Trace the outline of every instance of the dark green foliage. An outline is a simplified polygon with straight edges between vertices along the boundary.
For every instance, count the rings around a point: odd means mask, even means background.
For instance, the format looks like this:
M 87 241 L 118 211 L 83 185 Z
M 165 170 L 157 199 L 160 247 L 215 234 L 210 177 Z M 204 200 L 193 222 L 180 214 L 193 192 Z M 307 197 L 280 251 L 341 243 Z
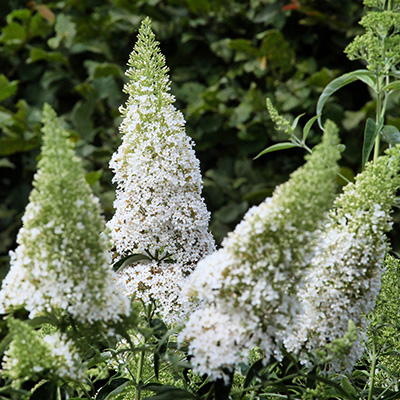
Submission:
M 40 116 L 43 102 L 49 102 L 62 118 L 88 170 L 87 180 L 100 198 L 108 219 L 112 213 L 113 191 L 108 161 L 120 142 L 118 127 L 120 120 L 118 107 L 126 101 L 121 87 L 127 78 L 123 74 L 141 20 L 146 16 L 152 17 L 154 30 L 170 69 L 173 93 L 177 99 L 176 105 L 185 114 L 188 134 L 194 138 L 204 177 L 204 195 L 212 214 L 211 229 L 219 242 L 235 225 L 249 207 L 260 202 L 302 162 L 304 150 L 296 149 L 270 154 L 256 161 L 252 160 L 261 150 L 284 139 L 273 127 L 265 107 L 265 97 L 270 97 L 277 109 L 287 116 L 306 113 L 304 122 L 314 116 L 316 101 L 324 86 L 337 76 L 356 67 L 343 56 L 343 50 L 351 37 L 360 30 L 357 25 L 362 9 L 361 0 L 323 1 L 301 0 L 292 8 L 289 0 L 255 0 L 250 2 L 221 0 L 154 0 L 148 1 L 100 0 L 26 2 L 21 0 L 2 0 L 0 8 L 0 250 L 3 276 L 8 266 L 7 251 L 15 246 L 15 237 L 20 225 L 19 219 L 27 202 L 40 144 Z M 344 163 L 354 171 L 359 160 L 361 138 L 359 121 L 371 111 L 366 91 L 345 88 L 325 105 L 324 117 L 332 119 L 342 127 L 344 142 L 347 147 Z M 307 137 L 310 147 L 318 142 L 320 134 L 315 124 Z M 400 128 L 400 117 L 394 112 L 390 125 Z M 388 108 L 395 109 L 399 99 L 394 98 Z

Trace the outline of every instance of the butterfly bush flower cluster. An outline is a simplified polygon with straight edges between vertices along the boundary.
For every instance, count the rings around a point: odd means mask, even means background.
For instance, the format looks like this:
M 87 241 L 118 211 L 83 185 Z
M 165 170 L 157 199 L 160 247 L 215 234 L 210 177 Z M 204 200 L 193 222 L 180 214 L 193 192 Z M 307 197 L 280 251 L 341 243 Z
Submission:
M 166 322 L 173 323 L 181 318 L 182 301 L 180 294 L 183 283 L 200 259 L 214 250 L 214 240 L 208 230 L 209 213 L 201 196 L 202 183 L 198 160 L 193 149 L 194 143 L 185 133 L 183 115 L 172 105 L 174 98 L 169 92 L 170 86 L 165 59 L 161 53 L 147 17 L 143 22 L 139 31 L 137 42 L 129 60 L 127 74 L 131 81 L 124 88 L 129 97 L 125 106 L 120 108 L 124 119 L 119 129 L 123 135 L 122 143 L 113 156 L 110 165 L 115 174 L 113 181 L 117 183 L 115 214 L 108 224 L 112 232 L 112 241 L 115 247 L 116 260 L 131 254 L 147 255 L 149 259 L 131 264 L 118 274 L 127 285 L 127 295 L 134 295 L 146 304 L 156 303 Z
M 66 337 L 66 335 L 59 332 L 43 335 L 36 331 L 25 322 L 13 319 L 9 319 L 8 324 L 12 338 L 11 344 L 4 354 L 1 372 L 3 376 L 12 380 L 14 386 L 18 387 L 25 379 L 38 379 L 51 377 L 77 381 L 83 379 L 84 375 L 82 367 L 82 361 L 73 342 Z
M 387 155 L 379 158 L 373 163 L 369 163 L 364 171 L 356 177 L 356 181 L 347 185 L 342 195 L 338 197 L 324 227 L 319 234 L 309 271 L 305 280 L 305 286 L 299 292 L 301 311 L 298 325 L 284 342 L 289 351 L 297 352 L 303 348 L 302 360 L 306 365 L 313 361 L 308 355 L 316 353 L 346 334 L 349 321 L 353 322 L 359 331 L 358 338 L 343 360 L 334 360 L 330 365 L 331 371 L 339 371 L 344 368 L 350 370 L 363 351 L 361 344 L 366 327 L 365 315 L 373 309 L 380 287 L 382 266 L 387 248 L 385 233 L 391 229 L 391 220 L 390 213 L 396 191 L 400 183 L 399 171 L 400 167 L 400 147 L 389 150 Z
M 187 290 L 188 294 L 203 299 L 204 306 L 192 315 L 180 338 L 189 342 L 189 351 L 194 357 L 191 362 L 198 373 L 208 373 L 211 379 L 226 378 L 226 371 L 231 371 L 253 346 L 259 346 L 267 361 L 273 353 L 277 353 L 283 328 L 290 325 L 297 308 L 295 294 L 296 286 L 311 258 L 314 234 L 335 196 L 336 176 L 338 170 L 337 161 L 340 157 L 337 127 L 328 121 L 323 140 L 307 158 L 307 163 L 292 174 L 290 180 L 276 188 L 273 195 L 258 206 L 251 208 L 237 227 L 223 242 L 221 249 L 202 260 L 191 277 Z
M 23 219 L 23 226 L 20 230 L 17 239 L 18 247 L 11 254 L 11 266 L 0 291 L 0 312 L 4 313 L 21 306 L 30 312 L 29 318 L 42 314 L 54 312 L 58 315 L 65 315 L 82 324 L 92 324 L 97 323 L 107 325 L 117 323 L 130 314 L 130 305 L 119 286 L 113 283 L 114 277 L 108 254 L 108 240 L 102 233 L 106 226 L 101 216 L 98 201 L 93 195 L 89 186 L 86 182 L 82 166 L 69 144 L 67 132 L 62 129 L 54 111 L 47 104 L 43 111 L 44 132 L 44 142 L 33 189 Z

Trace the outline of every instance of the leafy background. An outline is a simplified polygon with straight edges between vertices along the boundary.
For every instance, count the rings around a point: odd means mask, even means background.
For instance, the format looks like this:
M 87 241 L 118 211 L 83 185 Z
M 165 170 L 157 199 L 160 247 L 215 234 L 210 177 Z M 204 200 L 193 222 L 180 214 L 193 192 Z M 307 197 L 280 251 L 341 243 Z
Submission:
M 152 17 L 154 30 L 170 69 L 172 92 L 176 97 L 176 106 L 185 114 L 187 132 L 194 140 L 204 179 L 204 196 L 212 215 L 211 228 L 218 242 L 232 229 L 250 206 L 259 203 L 303 161 L 304 151 L 297 149 L 273 153 L 253 161 L 254 156 L 265 147 L 286 138 L 274 130 L 265 107 L 265 97 L 270 97 L 279 111 L 290 118 L 304 112 L 303 124 L 314 115 L 316 102 L 325 85 L 337 76 L 362 66 L 348 60 L 343 53 L 344 48 L 361 29 L 358 23 L 363 11 L 361 0 L 149 0 L 83 0 L 39 1 L 1 0 L 0 8 L 0 277 L 8 270 L 8 251 L 15 247 L 15 240 L 28 199 L 41 141 L 41 109 L 45 101 L 54 107 L 68 129 L 87 170 L 87 180 L 101 200 L 107 220 L 111 217 L 114 194 L 108 162 L 120 142 L 118 127 L 121 120 L 118 108 L 127 98 L 122 92 L 127 59 L 134 45 L 140 21 L 146 16 Z M 326 107 L 324 116 L 338 123 L 346 149 L 342 163 L 342 173 L 352 180 L 360 163 L 364 119 L 373 112 L 374 102 L 363 85 L 355 83 L 337 93 Z M 389 105 L 390 123 L 400 128 L 399 98 L 395 96 Z M 309 137 L 309 146 L 318 143 L 321 133 L 315 125 Z

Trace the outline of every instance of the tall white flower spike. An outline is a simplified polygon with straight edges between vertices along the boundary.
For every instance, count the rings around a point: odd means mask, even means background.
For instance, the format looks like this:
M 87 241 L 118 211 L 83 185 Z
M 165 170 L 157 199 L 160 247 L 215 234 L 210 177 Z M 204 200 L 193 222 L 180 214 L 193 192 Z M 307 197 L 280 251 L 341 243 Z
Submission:
M 34 178 L 33 189 L 23 219 L 23 226 L 20 230 L 17 239 L 18 247 L 11 254 L 11 268 L 3 283 L 0 293 L 0 312 L 5 312 L 20 306 L 25 307 L 30 313 L 30 318 L 49 312 L 71 316 L 75 321 L 85 324 L 99 323 L 104 324 L 117 323 L 130 313 L 130 303 L 121 293 L 122 289 L 114 282 L 116 278 L 111 268 L 108 253 L 108 240 L 103 233 L 105 229 L 105 223 L 101 215 L 98 199 L 94 197 L 86 181 L 80 159 L 76 157 L 69 143 L 67 132 L 62 129 L 54 111 L 46 104 L 43 113 L 43 145 L 37 173 Z
M 140 27 L 137 42 L 129 60 L 127 74 L 130 79 L 124 90 L 130 96 L 125 106 L 120 108 L 123 118 L 120 128 L 123 142 L 113 156 L 110 165 L 115 174 L 113 181 L 117 183 L 116 199 L 114 203 L 115 214 L 108 224 L 111 231 L 117 259 L 132 254 L 148 255 L 148 260 L 137 262 L 125 267 L 118 275 L 127 285 L 126 294 L 140 299 L 147 305 L 154 302 L 166 322 L 171 324 L 181 320 L 185 315 L 183 304 L 185 300 L 181 298 L 181 286 L 200 260 L 215 249 L 214 240 L 208 229 L 210 215 L 201 196 L 202 182 L 199 164 L 193 149 L 194 143 L 185 133 L 183 115 L 172 105 L 174 98 L 169 92 L 170 84 L 164 57 L 161 53 L 150 26 L 150 19 L 146 18 Z
M 187 290 L 188 294 L 202 299 L 205 305 L 191 316 L 179 340 L 189 342 L 189 350 L 195 357 L 191 360 L 195 370 L 201 373 L 207 372 L 211 379 L 226 378 L 226 371 L 231 371 L 253 346 L 259 346 L 267 362 L 270 355 L 279 351 L 279 344 L 282 340 L 283 332 L 291 326 L 297 307 L 296 293 L 298 284 L 312 256 L 312 243 L 315 238 L 315 233 L 335 197 L 336 175 L 338 171 L 337 161 L 340 157 L 338 133 L 335 125 L 328 121 L 322 141 L 307 158 L 307 163 L 292 174 L 290 180 L 276 188 L 272 196 L 256 207 L 251 208 L 237 227 L 224 241 L 221 249 L 202 260 L 191 277 Z M 230 343 L 231 352 L 223 357 L 214 357 L 222 350 L 223 343 Z M 205 342 L 207 337 L 214 337 L 214 341 Z
M 299 316 L 298 325 L 286 339 L 285 344 L 289 351 L 297 352 L 303 349 L 302 360 L 306 365 L 312 362 L 307 353 L 315 354 L 316 350 L 324 350 L 327 345 L 345 336 L 350 320 L 358 330 L 358 340 L 349 348 L 347 356 L 340 360 L 333 361 L 330 366 L 332 371 L 348 370 L 352 368 L 363 352 L 362 342 L 367 324 L 365 317 L 374 307 L 376 297 L 380 289 L 382 266 L 387 248 L 385 233 L 391 229 L 391 209 L 394 203 L 395 194 L 400 185 L 400 146 L 387 151 L 388 154 L 368 164 L 363 172 L 356 177 L 356 181 L 347 185 L 342 195 L 337 198 L 328 220 L 319 235 L 311 265 L 304 288 L 298 293 L 302 310 Z

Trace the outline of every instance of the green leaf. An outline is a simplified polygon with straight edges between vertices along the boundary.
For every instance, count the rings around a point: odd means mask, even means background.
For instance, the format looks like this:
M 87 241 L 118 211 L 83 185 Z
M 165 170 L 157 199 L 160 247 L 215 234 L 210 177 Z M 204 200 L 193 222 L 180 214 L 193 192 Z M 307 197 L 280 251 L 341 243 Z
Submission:
M 197 398 L 193 394 L 183 389 L 178 388 L 174 386 L 169 385 L 163 386 L 159 386 L 154 384 L 145 385 L 141 390 L 150 390 L 157 393 L 153 396 L 147 397 L 142 400 L 194 400 Z
M 26 141 L 20 140 L 22 139 L 18 137 L 6 138 L 0 138 L 0 156 L 5 156 L 13 154 L 19 152 L 25 152 L 39 147 L 41 142 L 40 137 L 38 136 L 30 139 Z
M 27 63 L 32 63 L 43 60 L 45 61 L 52 62 L 57 62 L 66 63 L 67 61 L 66 57 L 60 52 L 56 51 L 49 52 L 44 50 L 40 48 L 34 48 L 30 49 L 30 54 L 28 60 L 27 58 Z
M 91 80 L 109 76 L 114 76 L 121 77 L 123 76 L 123 72 L 120 66 L 116 64 L 106 62 L 102 63 L 97 62 L 90 60 L 85 60 L 84 64 L 88 71 Z
M 342 186 L 343 186 L 347 185 L 348 182 L 354 182 L 355 175 L 352 169 L 348 167 L 342 166 L 341 165 L 339 172 L 339 173 L 336 178 L 339 185 Z
M 400 144 L 400 133 L 398 129 L 394 126 L 389 125 L 385 125 L 382 130 L 382 134 L 384 139 L 391 145 Z
M 255 157 L 252 159 L 256 159 L 265 154 L 270 152 L 297 147 L 299 146 L 291 142 L 282 142 L 284 143 L 279 143 L 271 146 L 267 148 L 262 151 Z
M 382 88 L 382 90 L 389 91 L 395 91 L 400 89 L 400 81 L 398 80 L 393 82 L 392 82 L 386 85 Z
M 232 50 L 245 52 L 250 54 L 254 56 L 258 56 L 259 54 L 259 50 L 253 46 L 252 45 L 250 40 L 246 39 L 233 39 L 228 42 L 228 47 L 232 49 Z
M 366 162 L 367 162 L 374 145 L 374 143 L 378 130 L 376 126 L 375 122 L 372 118 L 368 118 L 366 124 L 364 132 L 364 139 L 362 153 L 362 168 L 363 170 Z
M 318 100 L 316 111 L 316 114 L 319 115 L 318 119 L 318 123 L 321 129 L 323 129 L 321 118 L 322 110 L 326 102 L 330 96 L 338 90 L 347 85 L 355 81 L 360 80 L 362 81 L 375 90 L 375 82 L 373 76 L 371 72 L 367 70 L 357 70 L 345 74 L 335 79 L 329 83 L 323 91 Z
M 316 115 L 307 122 L 303 129 L 303 139 L 302 137 L 303 142 L 305 142 L 308 136 L 310 130 L 315 121 L 320 117 L 320 115 Z
M 42 399 L 51 400 L 56 400 L 57 398 L 57 386 L 56 382 L 52 381 L 48 381 L 38 387 L 32 394 L 29 399 L 30 400 L 44 400 Z
M 15 164 L 14 164 L 9 160 L 6 158 L 1 158 L 0 161 L 0 168 L 10 168 L 15 169 Z
M 25 27 L 20 24 L 16 22 L 12 22 L 5 26 L 2 30 L 2 34 L 0 37 L 0 42 L 13 49 L 18 48 L 24 41 L 27 35 Z
M 132 254 L 122 258 L 112 266 L 115 272 L 118 272 L 126 266 L 132 263 L 144 260 L 149 261 L 151 261 L 151 258 L 143 254 Z
M 355 388 L 346 376 L 343 376 L 341 383 L 341 385 L 346 392 L 350 394 L 355 396 L 357 395 L 357 391 Z
M 55 37 L 49 39 L 48 42 L 49 46 L 54 49 L 60 46 L 61 42 L 63 42 L 67 48 L 71 48 L 76 34 L 76 24 L 72 21 L 70 17 L 64 14 L 58 14 L 56 18 L 55 29 L 56 33 Z
M 244 386 L 242 387 L 246 388 L 249 387 L 253 379 L 258 376 L 260 371 L 264 368 L 264 365 L 263 360 L 258 360 L 251 366 L 247 374 L 245 379 Z
M 214 386 L 215 400 L 228 400 L 230 396 L 229 396 L 233 383 L 233 377 L 234 373 L 230 371 L 229 374 L 229 380 L 227 384 L 226 383 L 224 379 L 218 379 L 215 381 Z
M 96 397 L 96 400 L 107 400 L 112 399 L 112 397 L 123 392 L 128 385 L 132 385 L 134 383 L 133 382 L 126 378 L 117 378 L 110 380 L 99 392 Z
M 7 98 L 14 95 L 17 92 L 18 88 L 18 81 L 15 80 L 10 82 L 5 75 L 1 74 L 0 75 L 0 101 L 2 101 Z
M 248 204 L 244 202 L 240 203 L 230 202 L 229 203 L 223 206 L 217 211 L 215 212 L 214 217 L 218 220 L 224 223 L 228 224 L 233 222 L 239 218 L 246 212 L 248 208 Z
M 103 170 L 101 169 L 97 171 L 91 171 L 85 174 L 85 179 L 87 183 L 91 186 L 92 186 L 97 182 L 99 181 L 103 173 Z
M 165 324 L 161 319 L 157 318 L 153 318 L 150 322 L 150 327 L 153 328 L 153 335 L 158 339 L 164 338 L 163 337 L 168 330 L 167 326 Z
M 292 130 L 294 131 L 296 128 L 298 124 L 300 118 L 306 114 L 304 113 L 302 114 L 301 114 L 295 118 L 291 126 Z
M 93 121 L 91 117 L 94 111 L 94 96 L 91 95 L 86 101 L 82 100 L 78 101 L 73 108 L 71 114 L 71 119 L 77 132 L 81 135 L 83 139 L 87 141 L 91 141 L 94 137 L 96 133 L 94 127 Z
M 31 12 L 27 9 L 18 9 L 11 12 L 11 13 L 7 15 L 6 20 L 8 24 L 12 23 L 15 19 L 25 22 L 30 19 L 31 16 Z

